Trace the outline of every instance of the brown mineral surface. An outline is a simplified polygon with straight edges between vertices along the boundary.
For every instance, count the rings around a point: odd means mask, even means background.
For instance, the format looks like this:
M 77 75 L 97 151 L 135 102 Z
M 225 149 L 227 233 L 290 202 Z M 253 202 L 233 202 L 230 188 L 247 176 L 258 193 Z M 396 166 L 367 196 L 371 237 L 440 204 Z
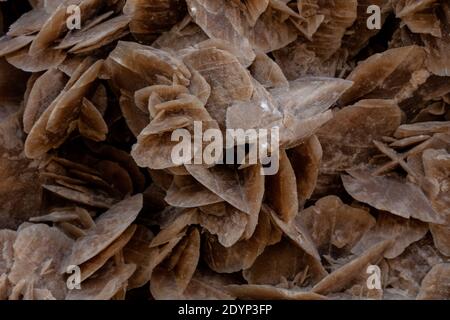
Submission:
M 450 1 L 443 0 L 0 0 L 0 300 L 44 300 L 221 299 L 294 300 L 361 299 L 395 300 L 424 299 L 450 300 Z

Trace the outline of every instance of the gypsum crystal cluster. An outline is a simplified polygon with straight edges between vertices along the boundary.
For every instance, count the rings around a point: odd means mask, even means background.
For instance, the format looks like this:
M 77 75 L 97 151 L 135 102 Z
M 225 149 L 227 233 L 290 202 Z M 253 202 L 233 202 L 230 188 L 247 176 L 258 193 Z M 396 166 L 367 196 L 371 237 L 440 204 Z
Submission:
M 450 3 L 446 0 L 143 0 L 0 0 L 0 299 L 450 299 Z M 208 130 L 280 128 L 279 168 L 275 175 L 261 175 L 262 163 L 248 165 L 176 163 L 171 156 L 175 144 L 170 135 L 179 128 L 192 132 L 195 121 Z M 378 19 L 379 28 L 368 27 L 370 18 Z

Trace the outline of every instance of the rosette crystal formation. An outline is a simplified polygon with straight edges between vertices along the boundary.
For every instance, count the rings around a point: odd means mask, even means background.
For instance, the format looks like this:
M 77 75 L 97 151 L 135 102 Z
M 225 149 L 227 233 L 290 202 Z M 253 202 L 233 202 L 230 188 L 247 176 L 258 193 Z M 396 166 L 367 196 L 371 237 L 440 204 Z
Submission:
M 0 203 L 0 299 L 450 299 L 450 4 L 445 0 L 297 0 L 69 0 L 25 1 L 0 1 Z M 265 150 L 279 162 L 276 173 L 263 175 L 267 159 L 241 163 L 196 161 L 209 142 L 196 137 L 212 129 L 224 135 L 230 130 L 268 132 L 275 127 L 278 133 L 278 148 Z M 179 161 L 172 156 L 178 142 L 172 138 L 180 129 L 190 134 L 193 151 Z M 245 147 L 244 159 L 249 161 L 251 150 L 259 142 L 251 139 L 221 148 L 220 160 L 230 151 Z M 368 6 L 379 8 L 378 27 L 369 27 Z

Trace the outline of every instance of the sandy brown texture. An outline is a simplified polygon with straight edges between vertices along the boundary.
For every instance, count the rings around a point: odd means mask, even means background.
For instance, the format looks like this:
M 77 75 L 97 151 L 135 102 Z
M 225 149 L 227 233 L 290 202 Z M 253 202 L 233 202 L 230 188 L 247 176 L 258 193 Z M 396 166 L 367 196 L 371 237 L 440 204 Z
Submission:
M 450 2 L 446 0 L 0 0 L 0 300 L 247 299 L 323 300 L 332 299 L 450 299 Z M 372 28 L 367 8 L 374 5 L 380 8 L 379 27 Z M 79 27 L 66 9 L 76 4 L 81 12 Z

